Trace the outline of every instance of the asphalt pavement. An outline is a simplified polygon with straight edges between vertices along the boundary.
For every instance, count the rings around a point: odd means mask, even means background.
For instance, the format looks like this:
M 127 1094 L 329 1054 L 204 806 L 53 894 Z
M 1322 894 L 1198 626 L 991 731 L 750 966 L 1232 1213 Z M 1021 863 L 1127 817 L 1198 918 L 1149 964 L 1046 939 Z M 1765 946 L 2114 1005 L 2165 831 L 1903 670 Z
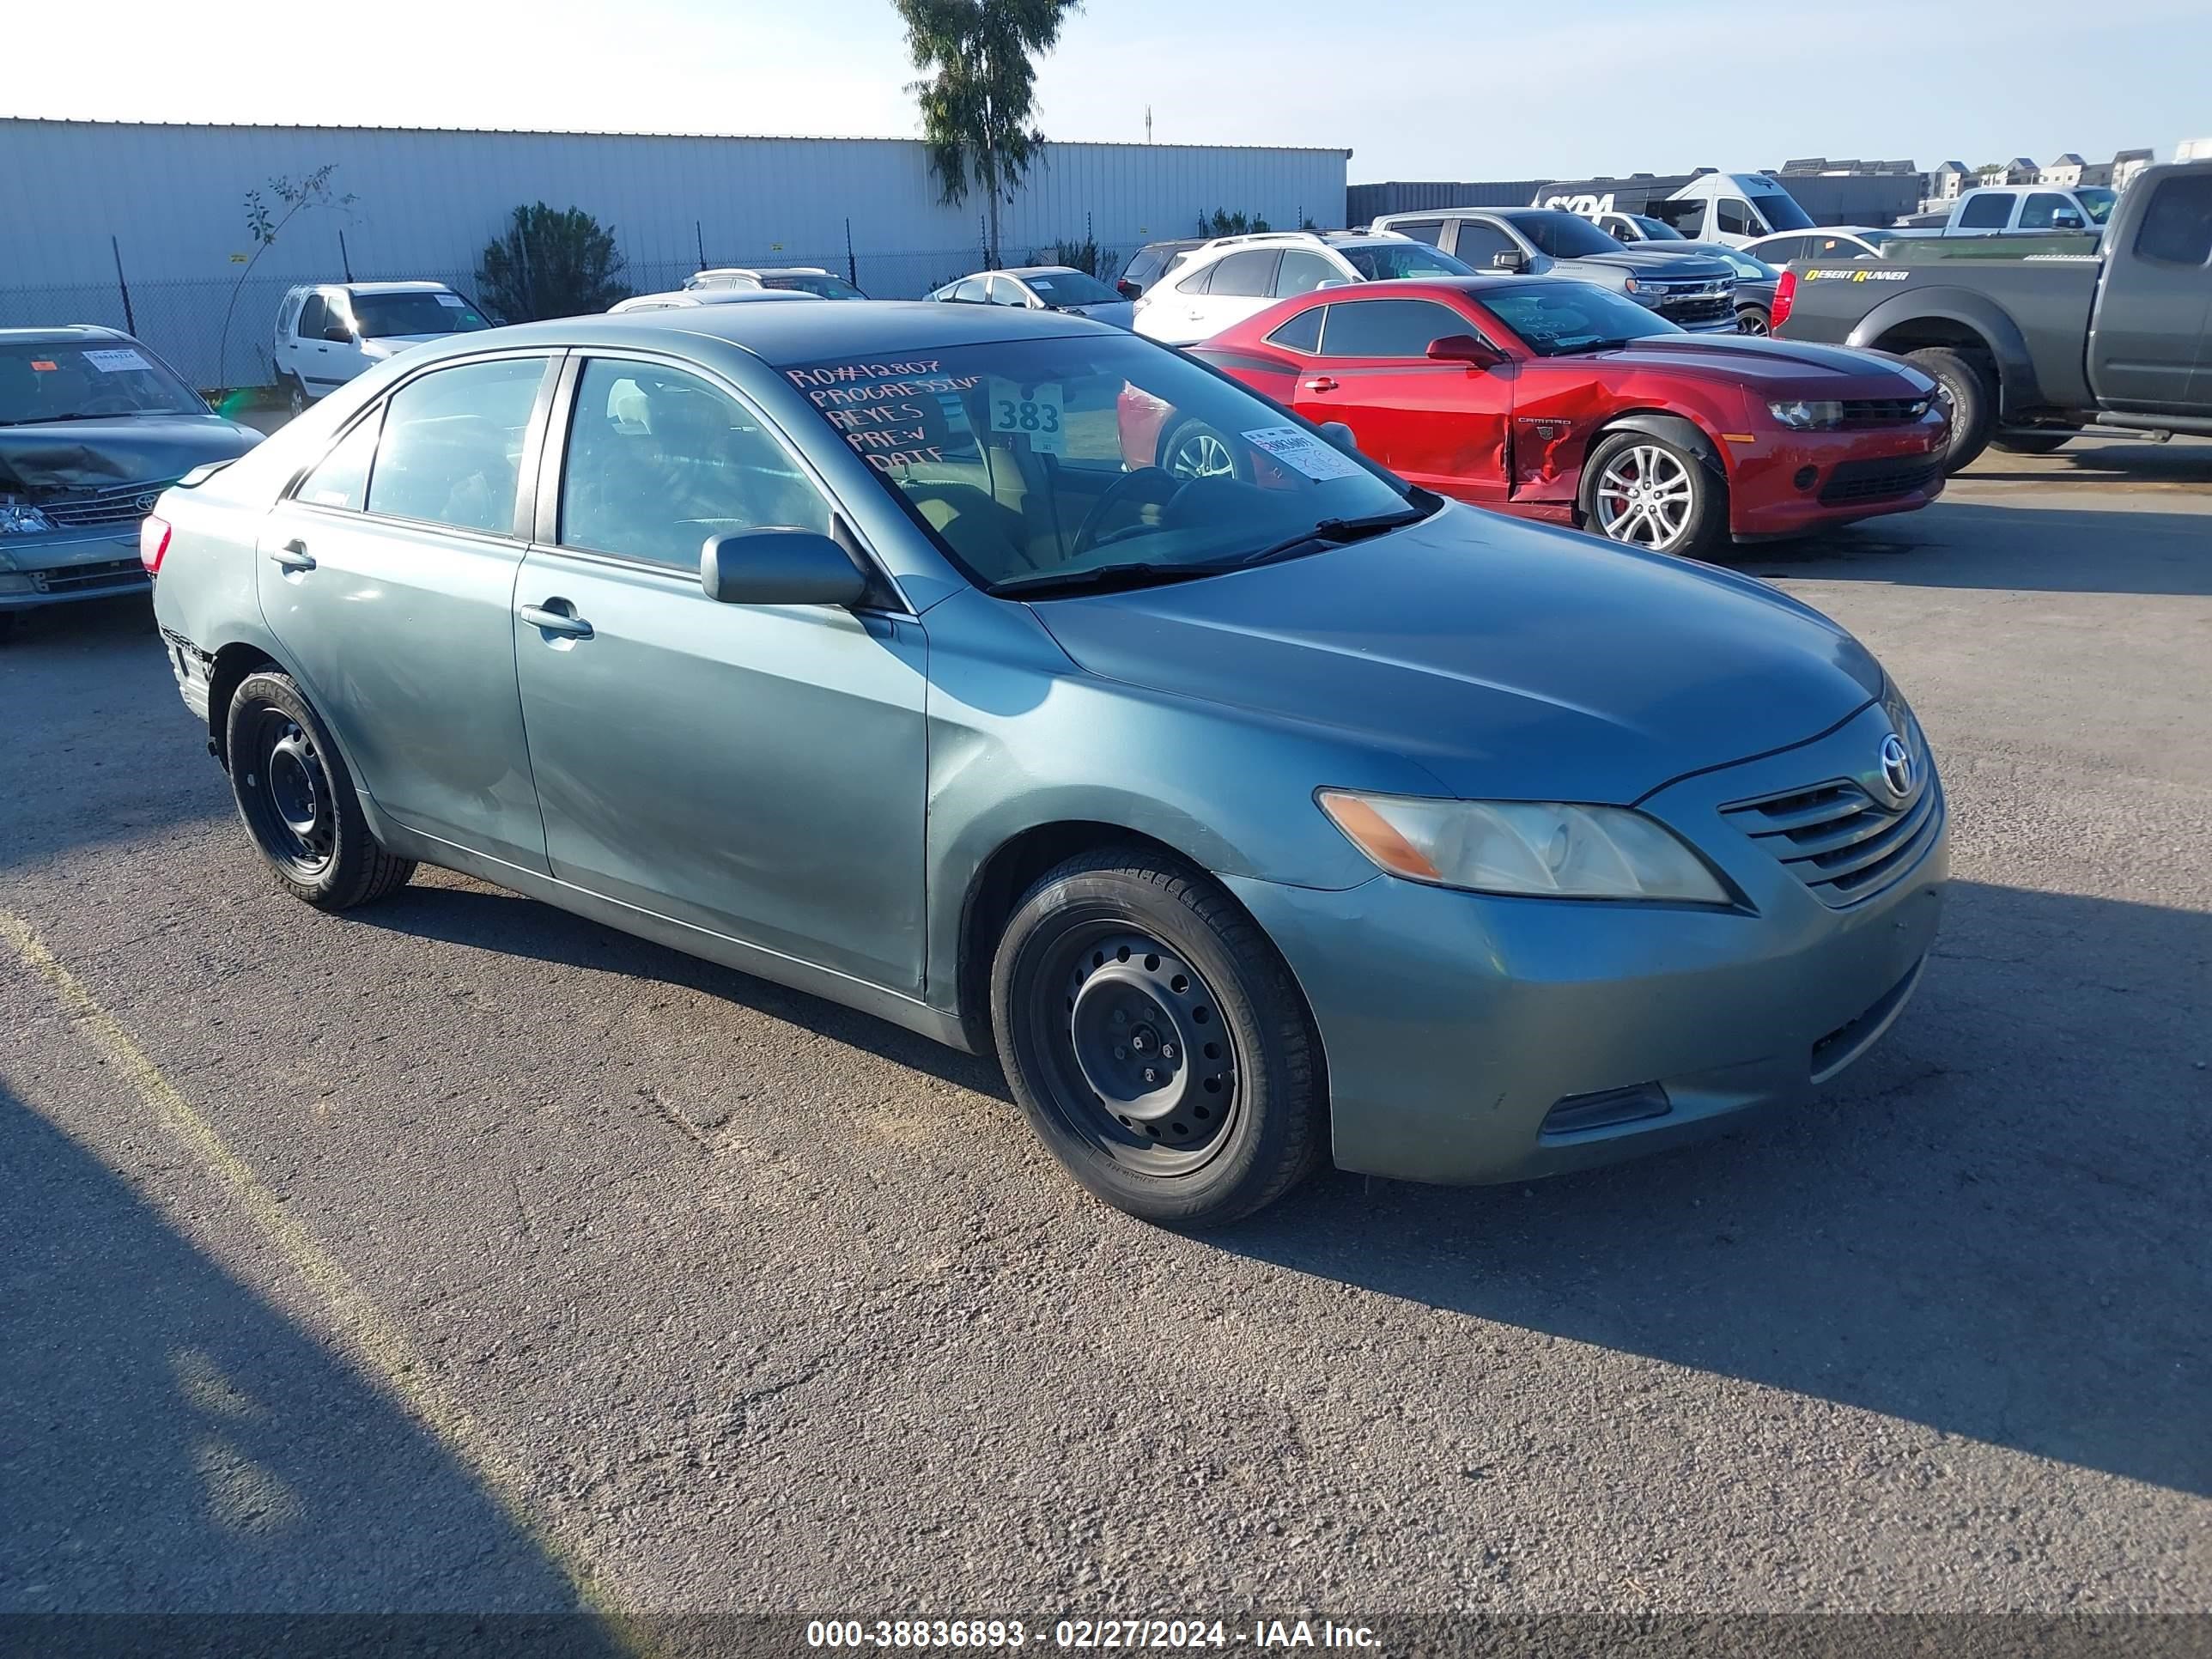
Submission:
M 434 871 L 389 904 L 329 917 L 281 896 L 258 866 L 137 602 L 36 618 L 0 654 L 1 1059 L 0 1610 L 557 1609 L 586 1592 L 616 1608 L 980 1613 L 1833 1609 L 2212 1610 L 2212 446 L 2084 443 L 2046 459 L 1987 456 L 1931 510 L 1736 560 L 1844 620 L 1881 655 L 1923 718 L 1953 799 L 1955 890 L 1919 997 L 1878 1049 L 1809 1106 L 1709 1147 L 1544 1185 L 1457 1192 L 1327 1175 L 1254 1223 L 1200 1240 L 1153 1231 L 1089 1200 L 1028 1135 L 994 1068 L 864 1018 Z

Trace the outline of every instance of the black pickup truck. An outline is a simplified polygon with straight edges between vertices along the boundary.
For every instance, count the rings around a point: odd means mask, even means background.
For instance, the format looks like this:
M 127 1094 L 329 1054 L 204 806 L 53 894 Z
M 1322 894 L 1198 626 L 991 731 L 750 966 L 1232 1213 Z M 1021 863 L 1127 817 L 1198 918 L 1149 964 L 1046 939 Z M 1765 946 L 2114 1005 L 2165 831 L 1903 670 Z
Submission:
M 1852 345 L 1906 356 L 1942 383 L 1953 409 L 1947 471 L 1966 466 L 1990 443 L 2020 453 L 2049 453 L 2084 427 L 2212 435 L 2212 161 L 2148 167 L 2123 192 L 2096 253 L 1961 259 L 1910 248 L 1901 257 L 1830 266 L 1811 262 L 1790 266 L 1777 299 L 1771 332 L 1785 339 Z

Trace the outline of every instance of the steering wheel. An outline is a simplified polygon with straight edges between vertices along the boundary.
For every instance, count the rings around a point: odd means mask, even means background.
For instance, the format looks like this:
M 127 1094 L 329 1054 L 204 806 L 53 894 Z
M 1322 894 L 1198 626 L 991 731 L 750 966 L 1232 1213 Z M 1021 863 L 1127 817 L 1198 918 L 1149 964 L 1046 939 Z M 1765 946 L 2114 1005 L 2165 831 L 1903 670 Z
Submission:
M 1140 487 L 1156 489 L 1164 483 L 1168 488 L 1165 495 L 1147 504 L 1164 504 L 1182 489 L 1182 483 L 1161 467 L 1148 465 L 1121 475 L 1102 493 L 1082 520 L 1073 539 L 1068 557 L 1071 562 L 1097 545 L 1100 530 L 1111 510 Z

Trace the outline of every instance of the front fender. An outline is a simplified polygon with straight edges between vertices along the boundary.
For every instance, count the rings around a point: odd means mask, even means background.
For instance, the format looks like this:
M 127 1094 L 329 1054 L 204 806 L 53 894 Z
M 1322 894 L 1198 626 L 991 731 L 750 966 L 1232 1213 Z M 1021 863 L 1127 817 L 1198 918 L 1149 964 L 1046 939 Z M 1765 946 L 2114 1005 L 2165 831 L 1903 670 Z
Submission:
M 1967 289 L 1943 286 L 1910 289 L 1882 301 L 1863 316 L 1847 336 L 1845 344 L 1858 349 L 1891 350 L 1881 343 L 1897 330 L 1918 323 L 1943 321 L 1972 332 L 1990 354 L 1998 370 L 2001 413 L 2007 414 L 2038 405 L 2041 396 L 2025 337 L 2009 313 L 1988 296 Z

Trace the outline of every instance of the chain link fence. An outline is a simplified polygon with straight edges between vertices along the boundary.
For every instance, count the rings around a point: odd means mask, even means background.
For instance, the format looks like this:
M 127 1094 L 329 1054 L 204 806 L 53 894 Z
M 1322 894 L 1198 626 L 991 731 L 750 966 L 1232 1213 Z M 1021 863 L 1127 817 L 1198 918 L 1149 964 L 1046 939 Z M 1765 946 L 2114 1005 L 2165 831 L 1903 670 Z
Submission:
M 73 285 L 0 287 L 0 328 L 93 323 L 126 331 L 149 346 L 196 386 L 210 390 L 273 386 L 272 331 L 283 297 L 295 284 L 349 281 L 344 270 L 334 269 L 316 273 L 145 281 L 125 279 Z M 985 265 L 979 249 L 858 252 L 772 248 L 710 254 L 709 265 L 817 267 L 853 280 L 872 298 L 915 298 Z M 620 283 L 635 294 L 678 289 L 699 267 L 695 261 L 631 261 L 619 274 Z M 441 269 L 355 270 L 350 281 L 433 280 L 477 301 L 478 283 L 472 265 Z M 1031 250 L 1007 247 L 1004 263 L 1023 263 Z M 1053 263 L 1051 249 L 1035 250 L 1039 262 Z

